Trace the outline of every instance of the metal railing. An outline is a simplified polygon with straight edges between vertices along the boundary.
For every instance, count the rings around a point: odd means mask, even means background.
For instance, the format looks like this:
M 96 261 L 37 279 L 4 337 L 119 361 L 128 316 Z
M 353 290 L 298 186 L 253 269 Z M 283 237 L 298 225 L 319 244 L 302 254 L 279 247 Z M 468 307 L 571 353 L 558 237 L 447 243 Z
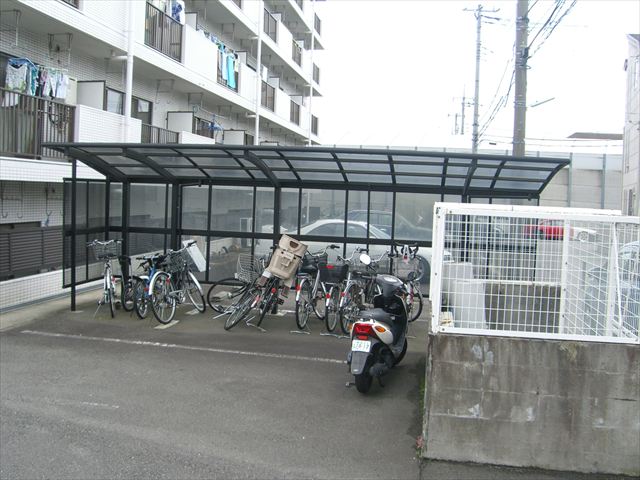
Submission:
M 181 61 L 182 49 L 182 35 L 183 25 L 148 2 L 146 5 L 145 26 L 145 44 L 177 61 Z
M 62 153 L 42 147 L 43 142 L 72 142 L 74 135 L 74 121 L 75 107 L 63 103 L 59 101 L 24 94 L 0 87 L 1 102 L 0 115 L 0 153 L 14 156 L 56 158 L 66 158 Z
M 141 131 L 141 142 L 144 143 L 170 144 L 174 144 L 178 143 L 178 133 L 173 131 L 143 123 Z
M 640 218 L 618 215 L 610 211 L 561 208 L 435 203 L 434 210 L 433 254 L 431 270 L 432 330 L 442 332 L 633 343 L 639 343 L 640 297 Z M 448 253 L 453 261 L 445 261 L 444 251 Z

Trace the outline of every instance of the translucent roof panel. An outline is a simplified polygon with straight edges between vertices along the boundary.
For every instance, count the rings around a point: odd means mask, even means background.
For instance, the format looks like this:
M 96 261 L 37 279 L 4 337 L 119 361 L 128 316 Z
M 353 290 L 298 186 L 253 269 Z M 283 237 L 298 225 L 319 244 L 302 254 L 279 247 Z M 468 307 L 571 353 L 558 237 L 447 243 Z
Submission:
M 443 193 L 451 193 L 452 189 L 465 196 L 471 189 L 474 195 L 490 197 L 496 190 L 500 190 L 500 195 L 521 198 L 525 196 L 537 197 L 558 171 L 570 163 L 569 158 L 531 157 L 518 157 L 496 154 L 475 154 L 462 151 L 448 152 L 412 149 L 280 146 L 276 145 L 250 146 L 206 144 L 123 144 L 53 143 L 44 146 L 76 158 L 112 180 L 125 181 L 128 175 L 138 182 L 163 180 L 169 183 L 185 183 L 202 180 L 214 182 L 218 179 L 229 181 L 235 180 L 263 185 L 268 181 L 273 187 L 290 188 L 317 188 L 320 182 L 330 182 L 333 188 L 349 189 L 350 182 L 365 183 L 374 191 L 378 185 L 385 190 L 394 189 L 393 185 L 402 185 L 402 191 L 423 191 L 425 186 L 434 191 L 443 186 Z

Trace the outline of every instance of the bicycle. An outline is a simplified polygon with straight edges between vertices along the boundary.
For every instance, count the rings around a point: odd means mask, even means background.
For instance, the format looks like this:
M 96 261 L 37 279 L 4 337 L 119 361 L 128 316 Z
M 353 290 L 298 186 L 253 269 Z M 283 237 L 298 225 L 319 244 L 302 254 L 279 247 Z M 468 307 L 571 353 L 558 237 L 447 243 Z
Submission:
M 266 279 L 261 275 L 264 273 L 264 265 L 268 264 L 273 253 L 276 247 L 272 246 L 270 255 L 268 259 L 260 259 L 258 265 L 262 265 L 262 270 L 258 275 L 254 275 L 254 269 L 256 264 L 241 263 L 239 258 L 239 274 L 241 278 L 244 277 L 248 284 L 244 292 L 237 296 L 237 301 L 232 305 L 226 308 L 224 313 L 230 314 L 225 321 L 224 329 L 229 330 L 239 323 L 243 319 L 248 316 L 249 312 L 257 306 L 262 305 L 267 306 L 263 301 L 265 296 L 262 292 L 271 287 L 267 283 Z M 266 312 L 266 308 L 261 309 L 261 313 L 260 318 L 256 326 L 259 327 Z M 258 282 L 263 280 L 265 279 L 265 285 L 259 285 Z M 251 271 L 243 271 L 244 267 L 248 267 Z M 247 282 L 251 279 L 251 283 Z
M 116 240 L 100 241 L 96 239 L 86 244 L 86 246 L 93 249 L 96 260 L 104 261 L 103 272 L 103 291 L 101 299 L 98 300 L 98 309 L 105 304 L 109 304 L 111 317 L 115 317 L 115 312 L 116 308 L 115 303 L 116 299 L 115 297 L 116 283 L 112 268 L 111 261 L 120 256 L 121 240 Z
M 261 274 L 264 269 L 264 259 L 255 257 L 249 254 L 239 254 L 237 261 L 237 271 L 234 277 L 228 277 L 212 283 L 207 293 L 207 303 L 213 310 L 221 314 L 231 313 L 231 309 Z
M 134 298 L 134 306 L 136 313 L 141 320 L 147 317 L 151 300 L 150 281 L 158 270 L 160 270 L 163 262 L 167 256 L 163 254 L 154 254 L 150 256 L 135 257 L 143 262 L 138 267 L 143 269 L 143 274 L 139 276 L 140 281 L 136 283 L 133 294 Z
M 423 306 L 423 297 L 420 285 L 420 281 L 424 275 L 424 267 L 417 256 L 418 248 L 417 244 L 393 244 L 389 256 L 392 260 L 392 274 L 398 278 L 403 282 L 408 293 L 406 299 L 407 317 L 409 322 L 413 322 L 419 317 L 422 312 Z
M 303 257 L 299 270 L 296 276 L 296 291 L 295 318 L 297 327 L 302 330 L 306 327 L 311 311 L 313 311 L 317 318 L 322 321 L 326 313 L 325 304 L 327 291 L 325 284 L 320 281 L 319 266 L 321 262 L 326 264 L 328 258 L 327 249 L 338 249 L 339 245 L 329 244 L 322 250 L 315 253 L 311 253 L 307 251 Z
M 168 252 L 165 259 L 166 263 L 165 270 L 156 272 L 150 282 L 150 288 L 152 299 L 151 306 L 155 317 L 161 324 L 168 324 L 173 320 L 177 305 L 184 303 L 187 297 L 196 309 L 201 313 L 205 312 L 206 306 L 202 289 L 197 279 L 190 270 L 186 256 L 188 248 L 197 242 L 193 241 L 181 249 Z
M 369 250 L 362 248 L 356 247 L 349 258 L 344 260 L 351 265 L 355 265 L 355 261 L 354 257 L 356 253 L 360 253 L 360 263 L 364 266 L 364 270 L 355 270 L 350 268 L 341 296 L 339 307 L 339 312 L 340 326 L 342 331 L 346 336 L 350 333 L 352 324 L 357 320 L 359 312 L 365 308 L 365 304 L 372 304 L 374 296 L 380 293 L 380 289 L 375 281 L 379 264 L 388 252 L 383 252 L 380 257 L 374 260 L 367 256 L 363 259 L 361 254 L 366 254 Z M 363 260 L 368 261 L 368 263 L 363 263 Z
M 348 274 L 349 268 L 349 264 L 345 262 L 341 256 L 338 256 L 338 263 L 334 264 L 330 264 L 325 262 L 320 262 L 318 266 L 319 270 L 320 282 L 322 283 L 326 298 L 325 303 L 325 325 L 328 332 L 333 332 L 337 325 L 339 317 L 339 307 L 343 282 L 344 282 Z

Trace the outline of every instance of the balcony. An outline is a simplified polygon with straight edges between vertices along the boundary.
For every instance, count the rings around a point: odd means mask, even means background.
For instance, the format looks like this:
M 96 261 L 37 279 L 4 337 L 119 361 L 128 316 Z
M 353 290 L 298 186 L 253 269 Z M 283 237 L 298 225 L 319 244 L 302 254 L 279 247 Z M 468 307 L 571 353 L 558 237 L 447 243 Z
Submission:
M 312 77 L 315 83 L 319 85 L 320 81 L 320 70 L 318 66 L 314 64 L 313 67 Z
M 74 138 L 74 121 L 75 107 L 51 99 L 32 96 L 0 88 L 0 93 L 2 97 L 2 108 L 0 108 L 0 154 L 10 156 L 57 158 L 65 158 L 63 154 L 41 147 L 44 142 L 72 142 Z
M 229 89 L 237 93 L 238 92 L 239 78 L 239 67 L 237 72 L 234 64 L 240 60 L 237 59 L 233 60 L 234 67 L 230 67 L 228 64 L 229 61 L 226 56 L 221 56 L 222 60 L 217 62 L 217 83 L 224 86 Z
M 79 0 L 61 0 L 62 2 L 72 6 L 76 8 L 79 8 Z
M 300 126 L 300 105 L 295 102 L 291 99 L 290 106 L 290 121 L 296 125 Z
M 169 144 L 178 144 L 178 132 L 173 131 L 143 123 L 141 126 L 141 142 L 144 143 Z
M 181 61 L 182 53 L 182 34 L 183 26 L 171 17 L 149 3 L 146 4 L 145 25 L 145 44 L 171 58 L 179 62 Z
M 319 121 L 317 117 L 313 115 L 312 114 L 312 119 L 311 130 L 312 134 L 317 135 L 318 135 L 318 125 Z
M 314 28 L 316 32 L 320 35 L 321 35 L 321 21 L 317 14 L 314 14 Z

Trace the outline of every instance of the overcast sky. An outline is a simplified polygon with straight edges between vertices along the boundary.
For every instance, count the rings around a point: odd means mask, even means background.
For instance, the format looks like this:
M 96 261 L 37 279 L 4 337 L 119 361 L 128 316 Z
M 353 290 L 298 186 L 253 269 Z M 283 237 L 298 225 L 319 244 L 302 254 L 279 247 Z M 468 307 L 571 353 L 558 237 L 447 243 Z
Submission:
M 487 126 L 487 121 L 497 101 L 507 94 L 513 68 L 516 0 L 483 2 L 422 0 L 329 0 L 315 4 L 322 21 L 322 34 L 325 50 L 316 57 L 321 67 L 321 85 L 324 98 L 314 102 L 320 117 L 321 138 L 325 144 L 445 147 L 471 147 L 476 45 L 476 20 L 473 12 L 481 2 L 486 16 L 497 18 L 483 20 L 479 115 L 482 134 L 480 148 L 510 149 L 513 130 L 513 93 Z M 530 0 L 529 29 L 532 56 L 529 60 L 527 102 L 528 106 L 553 98 L 549 101 L 527 110 L 527 150 L 549 150 L 567 144 L 566 137 L 577 131 L 622 133 L 625 107 L 626 75 L 623 63 L 628 54 L 627 33 L 640 33 L 640 0 L 578 0 L 547 37 L 549 25 L 533 39 L 550 15 L 557 2 L 546 0 Z M 461 114 L 463 92 L 466 97 L 464 136 L 454 134 L 456 113 Z M 603 150 L 592 142 L 580 142 L 586 149 Z M 567 0 L 560 12 L 566 12 L 573 0 Z M 621 142 L 608 142 L 612 153 Z

